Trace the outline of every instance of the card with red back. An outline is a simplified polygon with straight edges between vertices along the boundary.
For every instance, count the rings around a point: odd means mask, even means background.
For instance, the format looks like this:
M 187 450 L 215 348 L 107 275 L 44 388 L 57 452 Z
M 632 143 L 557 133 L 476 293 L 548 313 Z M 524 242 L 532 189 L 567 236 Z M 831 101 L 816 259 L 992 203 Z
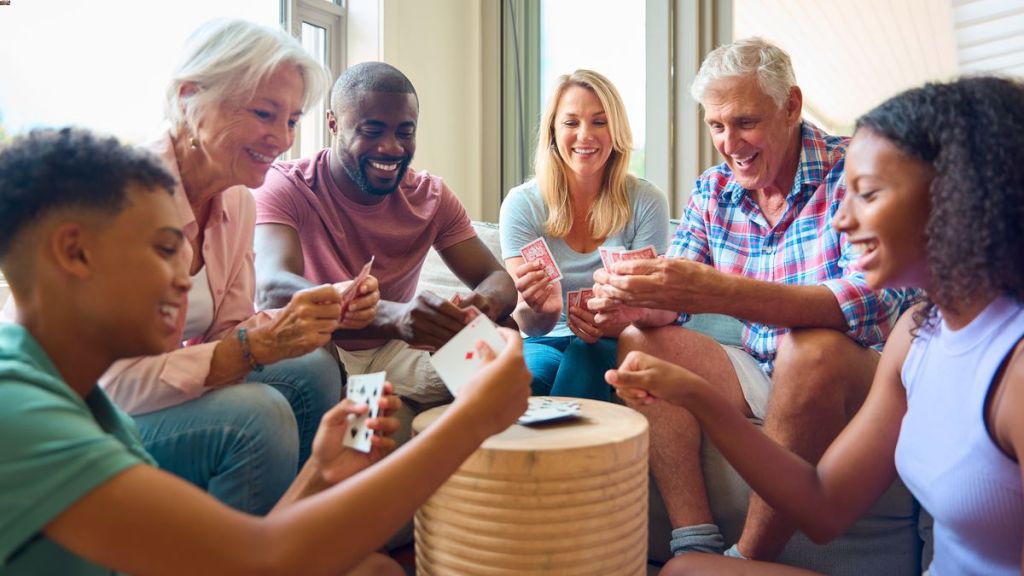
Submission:
M 605 271 L 611 273 L 610 266 L 612 262 L 611 255 L 625 249 L 623 246 L 601 246 L 599 249 L 599 254 Z
M 568 312 L 568 309 L 574 307 L 580 307 L 580 291 L 571 291 L 567 293 L 567 308 L 566 312 Z
M 482 340 L 497 354 L 505 348 L 506 343 L 491 320 L 485 315 L 479 314 L 447 343 L 431 356 L 430 361 L 434 368 L 453 396 L 457 396 L 460 390 L 476 372 L 482 361 L 476 350 L 476 343 Z
M 588 301 L 594 297 L 593 289 L 583 289 L 579 291 L 580 307 L 588 311 L 590 311 L 588 304 Z
M 524 246 L 519 252 L 527 262 L 542 261 L 545 270 L 548 276 L 550 282 L 559 281 L 562 277 L 561 273 L 544 238 L 540 237 Z
M 355 299 L 358 294 L 359 287 L 369 275 L 375 257 L 371 256 L 370 260 L 363 266 L 360 272 L 344 290 L 340 295 L 341 297 L 341 302 L 343 307 Z
M 639 249 L 619 251 L 620 261 L 632 260 L 653 259 L 657 257 L 656 249 L 651 245 Z

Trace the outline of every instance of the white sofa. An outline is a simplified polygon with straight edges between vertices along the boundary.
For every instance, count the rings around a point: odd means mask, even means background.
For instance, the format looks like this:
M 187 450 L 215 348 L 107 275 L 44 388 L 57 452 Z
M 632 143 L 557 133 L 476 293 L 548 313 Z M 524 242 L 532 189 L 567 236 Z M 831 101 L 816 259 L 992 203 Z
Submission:
M 919 523 L 920 509 L 901 482 L 897 481 L 874 507 L 843 536 L 824 546 L 815 545 L 799 532 L 793 537 L 779 561 L 833 575 L 848 576 L 902 576 L 919 575 L 930 559 L 930 522 L 926 520 Z M 742 528 L 749 488 L 721 456 L 706 437 L 701 453 L 713 516 L 730 544 L 736 541 Z M 671 528 L 659 494 L 652 481 L 649 529 L 649 559 L 655 563 L 664 563 L 669 557 L 668 542 Z M 431 291 L 448 298 L 457 290 L 467 290 L 447 268 L 437 254 L 431 249 L 420 277 L 419 289 Z M 696 316 L 689 326 L 704 332 L 725 343 L 739 343 L 741 326 L 735 319 L 713 315 Z M 476 222 L 474 226 L 479 236 L 500 260 L 500 250 L 497 224 Z

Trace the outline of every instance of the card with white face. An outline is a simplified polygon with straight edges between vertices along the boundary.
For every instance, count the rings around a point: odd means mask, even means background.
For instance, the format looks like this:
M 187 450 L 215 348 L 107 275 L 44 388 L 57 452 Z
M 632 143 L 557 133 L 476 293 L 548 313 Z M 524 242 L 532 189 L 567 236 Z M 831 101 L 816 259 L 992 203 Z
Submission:
M 477 370 L 482 361 L 476 349 L 476 343 L 482 340 L 498 355 L 505 347 L 506 343 L 491 320 L 486 315 L 480 314 L 474 318 L 446 344 L 430 357 L 431 363 L 453 396 L 458 396 L 459 391 L 469 380 Z
M 360 452 L 368 453 L 371 448 L 371 438 L 374 432 L 367 427 L 367 419 L 378 417 L 379 401 L 382 395 L 386 376 L 385 371 L 365 374 L 348 376 L 347 397 L 358 404 L 366 404 L 370 407 L 368 413 L 350 418 L 349 427 L 346 432 L 343 444 Z
M 537 260 L 541 260 L 550 282 L 559 281 L 562 277 L 561 273 L 544 238 L 540 237 L 522 247 L 520 253 L 527 262 L 533 262 Z
M 581 415 L 579 402 L 573 401 L 556 400 L 549 397 L 530 397 L 528 401 L 528 407 L 526 411 L 516 422 L 521 425 L 527 425 L 551 422 L 564 419 L 577 417 Z

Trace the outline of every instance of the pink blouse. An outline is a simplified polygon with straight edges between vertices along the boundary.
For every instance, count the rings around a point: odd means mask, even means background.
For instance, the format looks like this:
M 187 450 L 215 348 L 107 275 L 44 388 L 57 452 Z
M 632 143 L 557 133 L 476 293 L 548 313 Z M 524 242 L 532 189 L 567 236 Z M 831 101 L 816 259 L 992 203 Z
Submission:
M 102 376 L 99 383 L 116 403 L 130 414 L 137 415 L 170 407 L 198 397 L 210 390 L 205 384 L 218 340 L 230 334 L 239 325 L 247 327 L 257 326 L 273 317 L 274 311 L 256 314 L 254 309 L 255 283 L 253 240 L 255 221 L 255 204 L 249 189 L 241 185 L 231 187 L 213 198 L 209 220 L 205 228 L 202 250 L 213 300 L 213 321 L 208 333 L 185 342 L 181 342 L 187 307 L 181 306 L 177 330 L 163 354 L 118 361 Z M 172 140 L 168 131 L 163 137 L 144 146 L 164 159 L 166 167 L 179 182 L 175 190 L 174 200 L 183 223 L 186 238 L 194 242 L 200 232 L 181 181 Z M 192 247 L 186 242 L 181 256 L 191 263 Z

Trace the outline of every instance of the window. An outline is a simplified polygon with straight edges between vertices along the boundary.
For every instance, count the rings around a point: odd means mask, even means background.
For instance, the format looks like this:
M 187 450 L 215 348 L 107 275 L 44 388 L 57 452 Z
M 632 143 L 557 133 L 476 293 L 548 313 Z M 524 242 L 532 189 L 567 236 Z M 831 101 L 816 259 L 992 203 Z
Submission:
M 338 2 L 319 0 L 178 0 L 174 2 L 139 2 L 135 0 L 105 0 L 101 2 L 82 2 L 78 0 L 49 0 L 45 2 L 14 2 L 0 13 L 0 35 L 6 46 L 18 46 L 17 50 L 0 50 L 0 140 L 39 126 L 77 125 L 114 135 L 129 143 L 141 143 L 158 135 L 164 123 L 163 102 L 168 79 L 178 61 L 185 38 L 200 24 L 217 17 L 237 17 L 271 26 L 292 22 L 290 32 L 336 76 L 344 64 L 343 9 Z M 328 143 L 325 117 L 326 105 L 322 102 L 316 109 L 305 111 L 290 157 L 311 154 Z
M 558 77 L 583 67 L 603 74 L 614 84 L 625 104 L 633 136 L 634 148 L 630 164 L 630 172 L 642 178 L 645 174 L 645 120 L 646 116 L 645 41 L 645 10 L 643 4 L 624 6 L 621 0 L 542 0 L 540 18 L 540 108 L 542 111 Z
M 282 22 L 291 22 L 291 32 L 316 59 L 331 72 L 332 79 L 336 78 L 341 71 L 345 60 L 343 35 L 344 25 L 344 11 L 340 0 L 282 0 Z M 318 104 L 305 112 L 299 126 L 294 145 L 288 156 L 292 158 L 307 157 L 329 144 L 329 136 L 326 124 L 326 112 L 329 107 L 329 94 L 325 94 Z M 294 14 L 293 18 L 287 18 L 286 14 Z
M 0 135 L 5 131 L 8 137 L 38 126 L 76 125 L 115 135 L 128 142 L 142 142 L 152 138 L 162 129 L 164 90 L 186 37 L 200 24 L 215 17 L 239 17 L 273 26 L 280 23 L 280 0 L 178 0 L 174 2 L 139 2 L 135 0 L 105 0 L 101 2 L 83 2 L 79 0 L 49 0 L 45 2 L 14 2 L 0 12 L 0 35 L 8 49 L 0 50 Z

